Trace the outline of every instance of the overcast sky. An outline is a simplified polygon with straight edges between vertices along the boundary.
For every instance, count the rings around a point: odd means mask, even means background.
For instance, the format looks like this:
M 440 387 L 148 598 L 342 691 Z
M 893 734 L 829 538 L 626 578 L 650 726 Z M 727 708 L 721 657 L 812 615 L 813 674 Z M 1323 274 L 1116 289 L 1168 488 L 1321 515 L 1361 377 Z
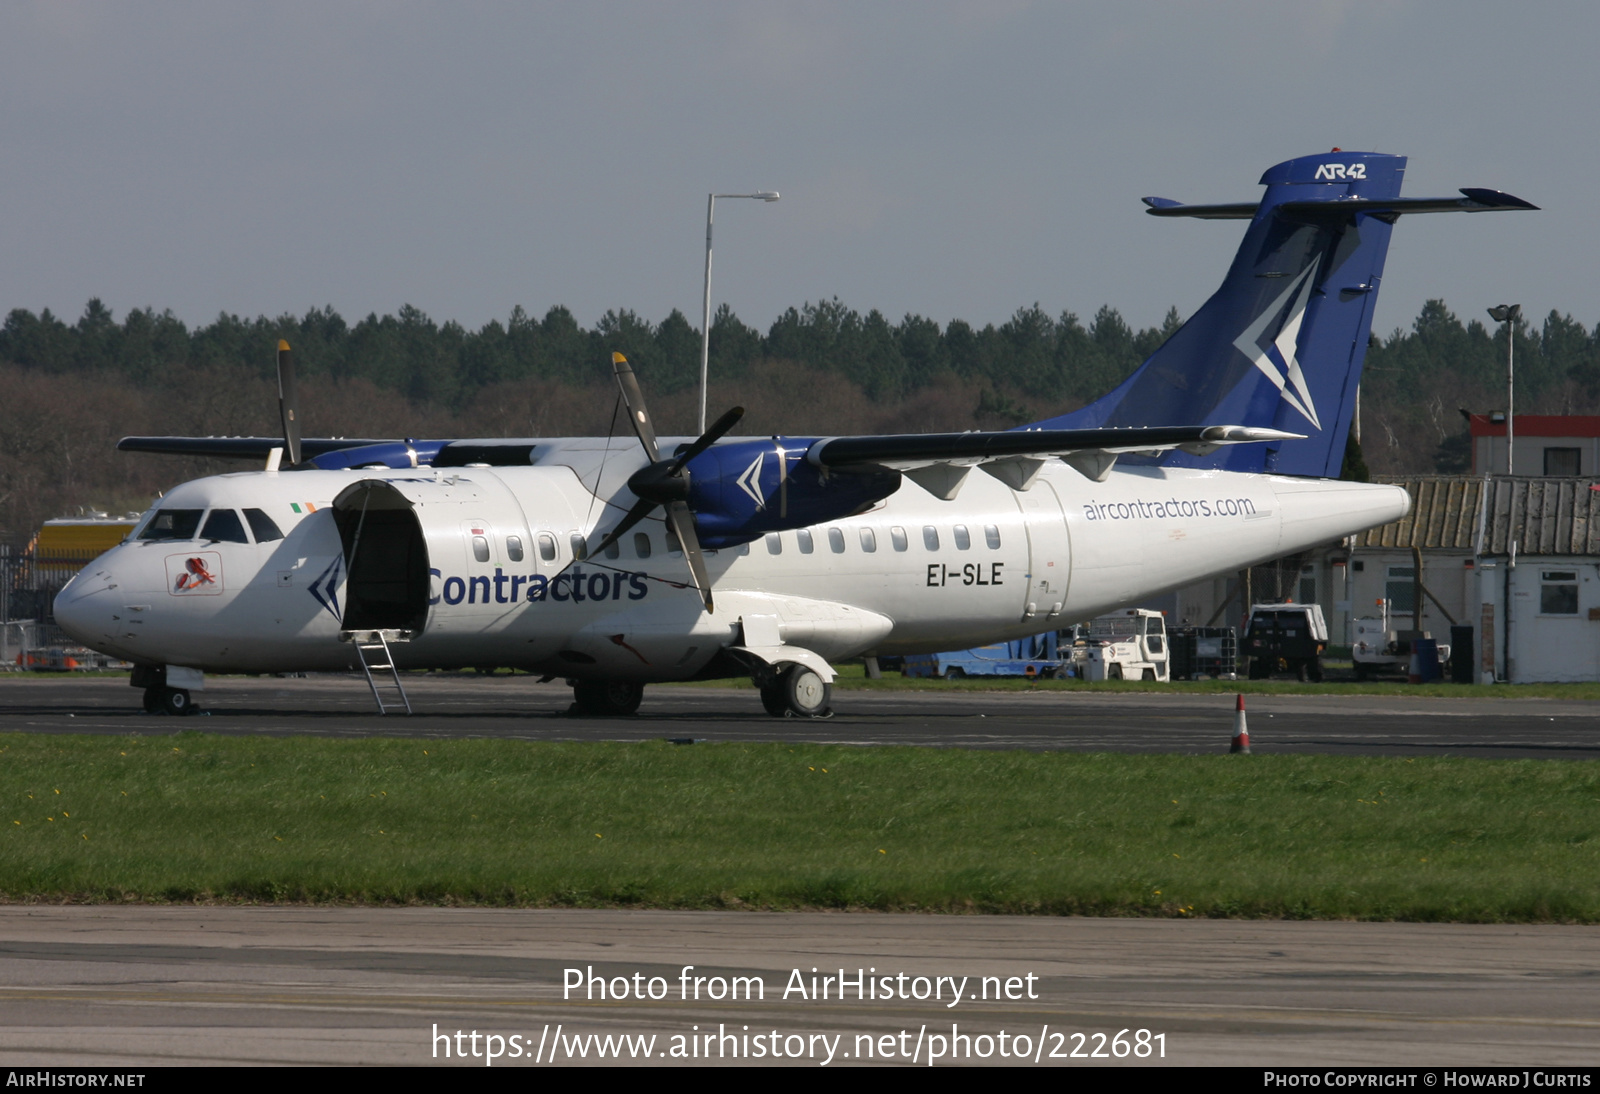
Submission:
M 856 309 L 995 323 L 1031 302 L 1087 318 L 1108 302 L 1138 326 L 1156 323 L 1170 305 L 1189 315 L 1219 283 L 1243 224 L 1151 219 L 1137 200 L 1148 193 L 1190 201 L 1254 201 L 1266 166 L 1333 147 L 1408 154 L 1407 196 L 1454 194 L 1461 185 L 1504 189 L 1544 207 L 1540 213 L 1405 217 L 1395 232 L 1375 328 L 1409 325 L 1425 298 L 1442 297 L 1463 316 L 1504 300 L 1597 323 L 1594 182 L 1600 5 L 1585 3 L 1364 2 L 1046 3 L 518 3 L 93 3 L 11 0 L 0 9 L 0 310 L 49 308 L 71 320 L 97 295 L 118 313 L 148 305 L 201 325 L 221 311 L 274 315 L 329 304 L 351 319 L 409 304 L 474 328 L 520 304 L 537 315 L 560 302 L 590 325 L 608 308 L 629 308 L 655 322 L 677 307 L 699 324 L 706 193 L 780 189 L 781 202 L 719 201 L 714 297 L 763 330 L 785 308 L 834 294 Z

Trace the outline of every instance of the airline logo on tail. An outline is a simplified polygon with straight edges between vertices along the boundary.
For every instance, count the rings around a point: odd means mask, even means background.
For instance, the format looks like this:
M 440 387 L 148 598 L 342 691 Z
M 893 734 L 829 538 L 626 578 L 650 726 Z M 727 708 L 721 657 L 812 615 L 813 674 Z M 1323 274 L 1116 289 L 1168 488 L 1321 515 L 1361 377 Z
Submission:
M 1314 263 L 1288 285 L 1286 290 L 1243 331 L 1234 344 L 1279 390 L 1283 399 L 1320 431 L 1320 422 L 1303 373 L 1297 358 L 1297 344 L 1305 312 L 1319 263 Z M 1260 338 L 1271 321 L 1277 317 L 1292 297 L 1293 302 L 1276 338 L 1264 348 L 1260 343 Z

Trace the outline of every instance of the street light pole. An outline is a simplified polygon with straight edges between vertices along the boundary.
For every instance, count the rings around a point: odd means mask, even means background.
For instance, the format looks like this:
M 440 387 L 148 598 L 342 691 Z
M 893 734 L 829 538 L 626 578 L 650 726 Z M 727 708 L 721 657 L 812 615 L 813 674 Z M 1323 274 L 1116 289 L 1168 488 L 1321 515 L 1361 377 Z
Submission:
M 1520 316 L 1520 304 L 1494 306 L 1488 309 L 1488 314 L 1497 322 L 1504 323 L 1507 339 L 1507 370 L 1508 402 L 1506 416 L 1507 444 L 1507 476 L 1514 474 L 1514 324 Z
M 763 191 L 749 194 L 708 194 L 708 207 L 706 227 L 706 252 L 704 282 L 703 317 L 699 412 L 697 434 L 704 435 L 706 427 L 708 388 L 709 339 L 711 315 L 711 298 L 710 291 L 712 260 L 712 238 L 715 201 L 719 198 L 740 198 L 757 199 L 767 202 L 777 202 L 781 195 L 775 191 Z

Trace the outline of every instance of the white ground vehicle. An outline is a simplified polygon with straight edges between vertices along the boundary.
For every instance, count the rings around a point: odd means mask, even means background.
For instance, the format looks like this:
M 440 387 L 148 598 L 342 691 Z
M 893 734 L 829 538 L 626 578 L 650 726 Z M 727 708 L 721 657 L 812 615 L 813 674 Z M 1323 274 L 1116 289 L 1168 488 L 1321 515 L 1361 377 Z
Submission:
M 1379 618 L 1362 618 L 1353 621 L 1352 658 L 1357 679 L 1365 680 L 1381 673 L 1407 674 L 1409 670 L 1413 638 L 1431 638 L 1430 631 L 1392 630 L 1388 600 L 1381 599 L 1377 602 L 1380 612 Z M 1441 665 L 1449 659 L 1451 648 L 1448 643 L 1437 643 L 1438 657 Z
M 1167 682 L 1170 678 L 1169 652 L 1164 617 L 1160 612 L 1147 609 L 1127 609 L 1091 620 L 1073 646 L 1071 658 L 1075 674 L 1085 680 L 1132 679 Z

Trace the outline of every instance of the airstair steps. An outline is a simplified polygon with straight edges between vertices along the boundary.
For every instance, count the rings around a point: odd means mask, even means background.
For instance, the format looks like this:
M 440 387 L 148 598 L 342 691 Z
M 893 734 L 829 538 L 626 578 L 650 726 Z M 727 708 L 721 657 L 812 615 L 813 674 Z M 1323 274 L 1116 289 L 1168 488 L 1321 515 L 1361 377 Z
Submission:
M 340 640 L 350 642 L 357 652 L 357 658 L 381 715 L 386 715 L 403 707 L 407 716 L 413 712 L 394 661 L 390 643 L 409 641 L 412 632 L 400 630 L 357 630 L 340 632 Z M 385 692 L 391 693 L 386 704 L 384 696 Z

